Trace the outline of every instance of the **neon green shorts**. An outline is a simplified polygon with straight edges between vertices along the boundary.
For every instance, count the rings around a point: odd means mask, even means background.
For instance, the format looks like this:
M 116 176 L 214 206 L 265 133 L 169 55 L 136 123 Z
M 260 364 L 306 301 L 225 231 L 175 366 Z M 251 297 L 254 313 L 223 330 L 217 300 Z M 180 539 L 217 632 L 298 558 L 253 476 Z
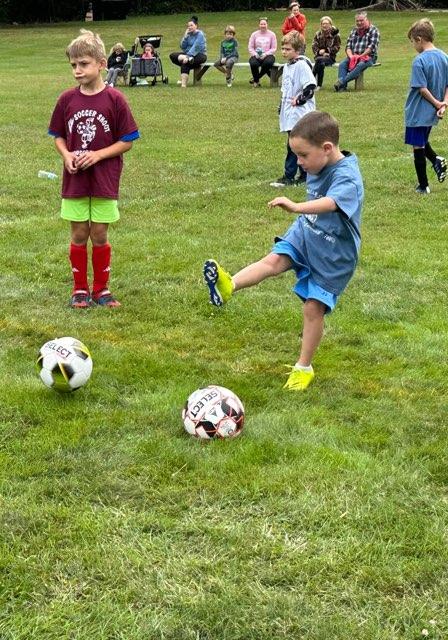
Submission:
M 83 197 L 79 198 L 72 198 L 62 199 L 61 210 L 61 218 L 74 222 L 84 222 L 89 221 L 99 223 L 112 223 L 117 221 L 120 217 L 118 206 L 118 201 L 113 199 L 94 197 Z

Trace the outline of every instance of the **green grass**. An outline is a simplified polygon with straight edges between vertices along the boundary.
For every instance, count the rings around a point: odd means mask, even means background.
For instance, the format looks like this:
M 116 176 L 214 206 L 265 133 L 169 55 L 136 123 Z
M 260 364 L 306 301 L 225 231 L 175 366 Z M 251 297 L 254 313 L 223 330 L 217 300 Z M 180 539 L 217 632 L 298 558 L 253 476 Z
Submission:
M 404 35 L 417 14 L 375 13 L 374 20 L 382 32 L 381 68 L 367 72 L 365 92 L 334 94 L 335 70 L 329 70 L 317 104 L 340 119 L 343 147 L 358 154 L 366 183 L 362 256 L 357 273 L 326 325 L 325 337 L 315 360 L 316 381 L 305 395 L 282 392 L 283 364 L 295 362 L 301 325 L 300 305 L 290 290 L 294 280 L 289 274 L 238 295 L 223 311 L 210 308 L 201 279 L 202 260 L 214 256 L 232 272 L 269 251 L 273 237 L 287 228 L 292 217 L 265 207 L 272 194 L 267 182 L 281 173 L 285 141 L 277 131 L 278 90 L 251 91 L 247 74 L 239 70 L 233 90 L 226 89 L 223 77 L 210 69 L 201 86 L 181 92 L 167 54 L 176 47 L 187 16 L 151 16 L 97 25 L 108 46 L 148 32 L 164 34 L 161 52 L 170 83 L 150 89 L 124 89 L 143 135 L 126 158 L 121 195 L 122 221 L 110 232 L 114 251 L 112 283 L 123 308 L 77 313 L 69 310 L 68 227 L 59 218 L 59 184 L 36 178 L 39 168 L 61 173 L 60 161 L 45 131 L 58 94 L 72 83 L 63 50 L 81 24 L 5 28 L 1 29 L 2 89 L 0 105 L 0 286 L 0 640 L 291 640 L 414 640 L 427 628 L 431 640 L 447 639 L 447 364 L 446 187 L 431 177 L 432 196 L 416 198 L 412 156 L 402 141 L 404 103 L 413 53 Z M 185 436 L 179 414 L 189 392 L 209 382 L 233 388 L 245 402 L 247 422 L 241 439 L 204 445 Z M 34 368 L 38 347 L 49 338 L 71 334 L 86 342 L 93 354 L 94 372 L 88 387 L 67 398 L 44 389 Z M 224 24 L 235 23 L 242 50 L 258 16 L 254 14 L 204 14 L 202 21 L 214 59 Z M 433 13 L 440 44 L 447 42 L 448 13 Z M 446 122 L 431 135 L 435 149 L 446 155 Z M 345 36 L 354 18 L 349 12 L 334 14 Z M 309 41 L 320 14 L 307 10 Z M 278 32 L 284 14 L 273 12 L 270 25 Z

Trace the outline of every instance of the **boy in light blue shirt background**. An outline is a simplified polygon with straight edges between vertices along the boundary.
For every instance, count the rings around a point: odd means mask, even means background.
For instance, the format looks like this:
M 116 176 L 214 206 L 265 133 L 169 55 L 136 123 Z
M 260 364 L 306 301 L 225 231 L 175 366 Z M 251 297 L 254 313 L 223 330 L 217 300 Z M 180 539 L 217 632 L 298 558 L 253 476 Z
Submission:
M 405 107 L 405 143 L 413 146 L 414 162 L 418 180 L 416 192 L 422 194 L 430 194 L 426 168 L 426 158 L 431 162 L 439 182 L 443 182 L 446 178 L 447 170 L 446 159 L 435 152 L 429 143 L 429 136 L 432 128 L 443 116 L 448 105 L 448 56 L 442 51 L 434 46 L 433 42 L 435 34 L 432 22 L 427 19 L 421 19 L 413 24 L 408 33 L 408 37 L 411 41 L 418 54 L 413 61 L 410 82 L 410 88 Z
M 356 156 L 339 149 L 339 129 L 337 121 L 328 113 L 314 111 L 305 115 L 292 129 L 289 140 L 291 147 L 307 174 L 307 201 L 296 203 L 285 197 L 278 197 L 268 203 L 269 208 L 280 207 L 286 211 L 301 214 L 282 237 L 277 237 L 272 251 L 262 259 L 245 267 L 232 277 L 214 260 L 207 260 L 204 265 L 204 278 L 210 294 L 210 302 L 218 307 L 229 301 L 236 291 L 256 285 L 268 278 L 276 276 L 291 269 L 295 271 L 298 281 L 293 289 L 304 303 L 302 339 L 300 353 L 284 387 L 289 390 L 304 391 L 314 379 L 312 359 L 322 339 L 325 314 L 331 312 L 353 274 L 357 264 L 360 245 L 361 210 L 364 196 L 363 184 Z

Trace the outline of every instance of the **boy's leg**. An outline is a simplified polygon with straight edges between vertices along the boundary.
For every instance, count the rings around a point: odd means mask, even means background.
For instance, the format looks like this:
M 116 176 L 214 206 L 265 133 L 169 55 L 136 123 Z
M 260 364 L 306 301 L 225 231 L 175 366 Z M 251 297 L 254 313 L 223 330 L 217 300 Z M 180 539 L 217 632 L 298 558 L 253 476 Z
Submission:
M 292 267 L 292 261 L 288 256 L 271 253 L 260 260 L 247 266 L 235 274 L 233 277 L 221 268 L 217 262 L 213 260 L 208 260 L 204 265 L 204 279 L 209 289 L 210 297 L 210 302 L 216 306 L 220 306 L 229 300 L 233 293 L 237 290 L 250 287 L 255 285 L 267 278 L 275 276 L 288 270 Z
M 429 188 L 426 168 L 426 164 L 425 147 L 419 147 L 413 146 L 414 164 L 418 180 L 418 184 L 417 189 L 420 193 L 429 193 Z
M 290 374 L 284 388 L 291 390 L 296 390 L 301 391 L 307 388 L 314 378 L 314 371 L 311 362 L 322 338 L 324 326 L 324 317 L 326 310 L 326 305 L 320 301 L 310 298 L 304 303 L 303 320 L 302 343 L 299 359 Z
M 289 135 L 288 133 L 287 144 L 287 152 L 285 160 L 284 173 L 285 178 L 286 178 L 292 182 L 294 181 L 298 168 L 297 160 L 297 156 L 292 150 L 289 143 Z
M 326 305 L 319 301 L 313 299 L 309 299 L 304 303 L 303 318 L 302 345 L 297 365 L 304 367 L 310 367 L 312 359 L 322 338 L 324 326 L 324 318 L 326 310 Z
M 226 74 L 226 71 L 224 66 L 221 62 L 221 60 L 219 60 L 214 63 L 214 67 L 219 71 L 224 74 Z
M 112 295 L 108 287 L 111 267 L 111 246 L 108 241 L 108 230 L 109 224 L 118 220 L 119 216 L 117 201 L 104 198 L 91 198 L 91 218 L 90 235 L 92 243 L 92 257 L 93 275 L 92 300 L 98 305 L 111 307 L 120 306 L 120 304 Z
M 439 182 L 441 183 L 445 180 L 447 173 L 447 163 L 445 158 L 441 156 L 438 156 L 431 146 L 429 142 L 427 142 L 425 148 L 425 154 L 426 158 L 430 161 L 437 176 Z
M 87 275 L 87 265 L 88 261 L 87 250 L 87 244 L 90 231 L 89 222 L 71 222 L 71 242 L 69 252 L 69 258 L 74 282 L 72 296 L 70 305 L 75 308 L 86 308 L 90 306 L 90 296 Z

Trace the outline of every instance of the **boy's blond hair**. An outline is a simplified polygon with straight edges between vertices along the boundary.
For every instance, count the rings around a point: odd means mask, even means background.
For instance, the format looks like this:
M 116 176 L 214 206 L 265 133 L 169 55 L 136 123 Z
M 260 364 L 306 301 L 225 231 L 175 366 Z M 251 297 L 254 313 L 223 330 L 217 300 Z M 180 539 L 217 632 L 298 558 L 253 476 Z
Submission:
M 418 37 L 428 42 L 434 42 L 435 32 L 433 23 L 429 19 L 425 18 L 417 21 L 413 23 L 407 34 L 410 40 L 416 40 Z
M 293 30 L 284 35 L 281 41 L 281 45 L 285 45 L 290 44 L 295 51 L 303 53 L 305 46 L 305 40 L 302 34 L 295 30 Z
M 295 124 L 290 134 L 290 138 L 294 138 L 298 137 L 302 138 L 314 146 L 320 147 L 326 142 L 331 142 L 337 147 L 339 143 L 339 126 L 337 120 L 327 112 L 314 111 L 308 113 Z
M 225 28 L 224 33 L 229 32 L 233 33 L 234 36 L 236 33 L 235 27 L 232 25 L 227 25 Z
M 81 29 L 80 31 L 80 35 L 71 42 L 66 49 L 66 54 L 69 59 L 76 58 L 80 58 L 84 56 L 88 56 L 93 58 L 98 61 L 106 58 L 106 53 L 105 46 L 99 34 L 96 34 L 89 30 Z

